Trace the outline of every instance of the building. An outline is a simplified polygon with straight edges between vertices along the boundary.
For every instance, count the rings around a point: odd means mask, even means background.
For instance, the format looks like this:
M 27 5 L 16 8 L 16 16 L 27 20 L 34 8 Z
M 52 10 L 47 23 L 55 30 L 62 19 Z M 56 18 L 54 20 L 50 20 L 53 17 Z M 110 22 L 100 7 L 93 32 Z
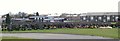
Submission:
M 42 22 L 63 22 L 63 19 L 65 18 L 62 18 L 54 16 L 30 16 L 29 19 L 32 20 Z
M 80 17 L 81 20 L 80 21 L 93 22 L 117 22 L 118 20 L 118 13 L 116 12 L 97 12 L 95 13 L 91 13 L 81 14 Z
M 92 13 L 85 13 L 80 15 L 80 21 L 83 22 L 84 22 L 84 24 L 91 25 L 95 25 L 104 26 L 102 25 L 106 26 L 104 25 L 109 26 L 110 26 L 114 27 L 120 25 L 118 24 L 117 24 L 119 16 L 118 18 L 118 12 L 94 12 Z
M 50 22 L 48 23 L 52 22 L 54 23 L 57 22 L 61 23 L 59 22 L 64 23 L 68 23 L 66 22 L 71 23 L 79 24 L 86 25 L 115 25 L 115 26 L 119 24 L 117 24 L 119 16 L 118 18 L 118 12 L 89 12 L 87 13 L 73 14 L 63 13 L 63 14 L 59 16 L 55 16 L 54 14 L 54 16 L 52 15 L 48 16 L 50 15 L 45 15 L 33 16 L 29 16 L 29 18 L 16 18 L 13 20 L 23 20 L 21 21 L 28 20 L 26 21 L 30 20 L 31 22 L 31 20 L 35 22 Z
M 15 17 L 11 18 L 11 22 L 10 25 L 9 25 L 5 23 L 5 18 L 1 19 L 4 20 L 3 22 L 2 20 L 2 25 L 1 25 L 3 29 L 8 29 L 10 31 L 15 30 L 13 29 L 17 30 L 15 29 L 19 30 L 22 29 L 23 30 L 32 29 L 36 29 L 34 30 L 39 29 L 48 29 L 52 27 L 56 27 L 55 26 L 58 28 L 65 28 L 63 27 L 71 28 L 75 28 L 73 27 L 77 28 L 75 27 L 79 28 L 83 27 L 81 28 L 96 28 L 97 26 L 97 28 L 102 26 L 103 27 L 111 26 L 112 27 L 119 27 L 120 24 L 118 24 L 119 19 L 118 21 L 119 18 L 120 20 L 118 13 L 119 12 L 90 12 L 92 13 L 88 13 L 76 14 L 63 14 L 60 16 L 49 16 L 45 15 L 44 17 L 44 15 L 34 16 L 30 16 L 26 18 L 22 17 L 18 18 Z
M 89 25 L 115 25 L 115 26 L 119 24 L 117 24 L 119 16 L 118 18 L 118 12 L 88 12 L 88 13 L 74 14 L 64 14 L 60 15 L 63 16 L 63 17 L 68 19 L 64 21 L 67 22 L 65 21 L 72 22 L 70 21 L 74 22 L 79 22 L 80 24 Z M 74 16 L 75 15 L 77 16 Z

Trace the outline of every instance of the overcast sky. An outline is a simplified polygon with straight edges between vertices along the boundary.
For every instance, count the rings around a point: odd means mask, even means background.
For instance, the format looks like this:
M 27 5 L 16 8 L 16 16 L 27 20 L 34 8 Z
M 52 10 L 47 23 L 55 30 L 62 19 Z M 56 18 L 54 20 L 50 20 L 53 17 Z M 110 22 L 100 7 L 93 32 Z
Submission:
M 77 13 L 92 12 L 117 12 L 118 10 L 118 3 L 120 0 L 0 0 L 0 15 L 1 15 L 5 14 L 9 12 L 16 13 L 20 11 L 23 12 L 30 13 L 39 12 L 41 14 L 46 14 L 51 13 L 49 14 L 59 13 L 57 14 L 64 13 Z

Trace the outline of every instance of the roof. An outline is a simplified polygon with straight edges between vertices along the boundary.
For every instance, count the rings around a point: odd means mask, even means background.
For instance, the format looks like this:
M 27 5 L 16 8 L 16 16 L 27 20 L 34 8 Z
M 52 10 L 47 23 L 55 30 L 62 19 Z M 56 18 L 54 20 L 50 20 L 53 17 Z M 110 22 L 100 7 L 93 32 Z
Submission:
M 98 15 L 118 15 L 118 12 L 90 12 L 88 13 L 83 13 L 79 16 L 87 16 Z
M 11 18 L 14 20 L 30 20 L 27 18 Z
M 31 16 L 28 18 L 41 18 L 46 16 Z
M 54 20 L 60 20 L 65 18 L 54 18 Z

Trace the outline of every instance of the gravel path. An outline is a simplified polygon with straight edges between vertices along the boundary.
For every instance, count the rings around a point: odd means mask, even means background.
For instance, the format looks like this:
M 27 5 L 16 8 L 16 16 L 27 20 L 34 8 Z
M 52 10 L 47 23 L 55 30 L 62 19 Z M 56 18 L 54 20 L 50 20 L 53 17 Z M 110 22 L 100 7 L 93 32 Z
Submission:
M 2 36 L 8 36 L 21 37 L 25 38 L 38 39 L 112 39 L 110 38 L 101 37 L 97 36 L 93 36 L 83 35 L 78 35 L 66 34 L 58 34 L 46 33 L 2 33 Z

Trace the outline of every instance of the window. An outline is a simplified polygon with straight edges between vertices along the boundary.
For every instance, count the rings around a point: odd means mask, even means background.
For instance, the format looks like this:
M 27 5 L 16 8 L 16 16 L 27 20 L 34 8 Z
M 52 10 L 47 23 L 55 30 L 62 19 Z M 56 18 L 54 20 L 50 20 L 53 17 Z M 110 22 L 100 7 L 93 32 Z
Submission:
M 118 20 L 119 17 L 114 18 L 117 20 Z
M 83 17 L 83 20 L 86 20 L 86 17 Z
M 114 17 L 113 15 L 112 17 Z
M 93 17 L 91 17 L 91 20 L 93 20 Z
M 48 19 L 48 17 L 45 17 L 45 19 Z
M 89 22 L 89 20 L 86 21 Z
M 97 19 L 94 21 L 99 21 Z
M 36 19 L 39 20 L 39 18 Z
M 103 18 L 99 17 L 99 21 L 100 20 Z
M 110 20 L 110 17 L 107 17 L 107 20 Z
M 37 20 L 37 18 L 33 18 L 36 20 Z
M 113 18 L 112 21 L 115 21 Z
M 105 15 L 104 17 L 106 17 Z
M 103 21 L 104 22 L 106 22 L 105 18 Z

